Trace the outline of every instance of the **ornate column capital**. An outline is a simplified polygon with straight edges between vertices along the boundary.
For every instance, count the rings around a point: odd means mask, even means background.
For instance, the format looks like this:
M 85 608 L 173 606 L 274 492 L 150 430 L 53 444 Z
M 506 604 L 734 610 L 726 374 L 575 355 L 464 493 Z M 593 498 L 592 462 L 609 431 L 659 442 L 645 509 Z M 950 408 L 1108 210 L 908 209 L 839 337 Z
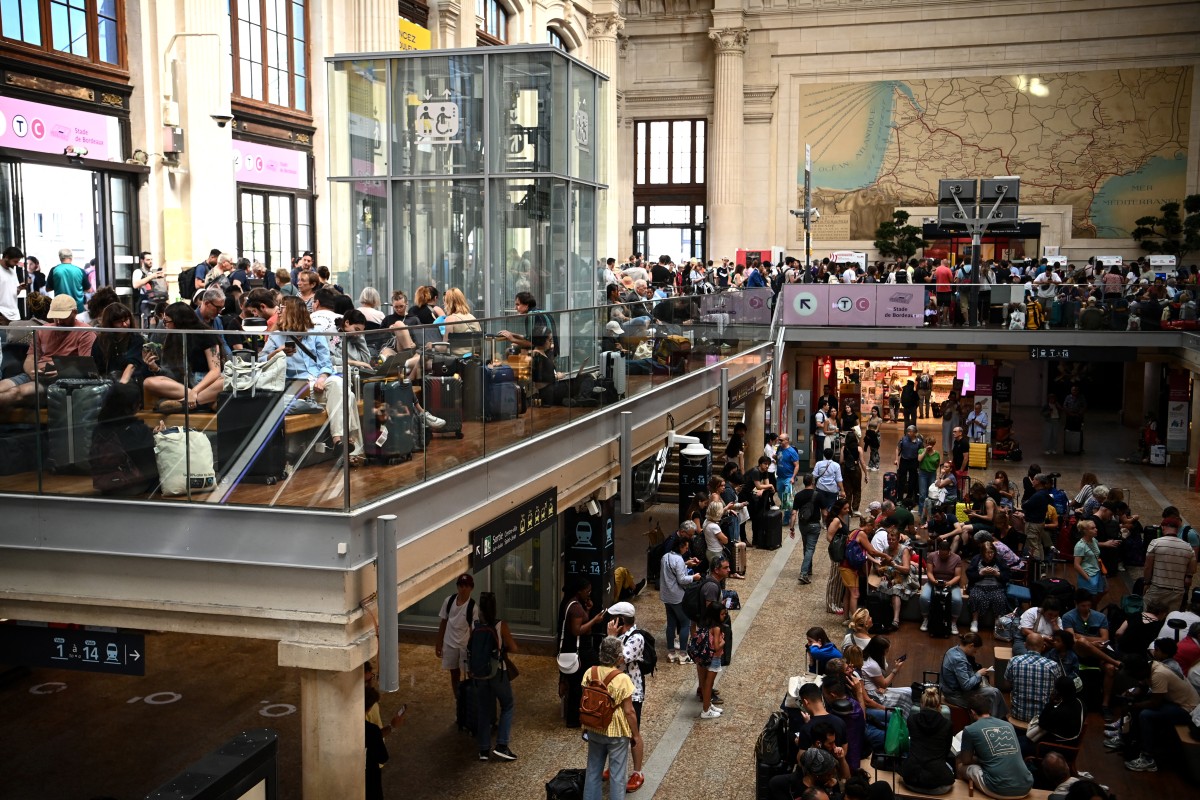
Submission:
M 597 39 L 606 38 L 615 40 L 617 36 L 623 32 L 626 19 L 617 13 L 608 13 L 606 14 L 593 14 L 587 16 L 587 35 L 589 39 Z
M 727 53 L 744 54 L 749 36 L 749 29 L 745 27 L 734 27 L 732 28 L 713 28 L 709 30 L 709 38 L 716 42 L 717 53 Z

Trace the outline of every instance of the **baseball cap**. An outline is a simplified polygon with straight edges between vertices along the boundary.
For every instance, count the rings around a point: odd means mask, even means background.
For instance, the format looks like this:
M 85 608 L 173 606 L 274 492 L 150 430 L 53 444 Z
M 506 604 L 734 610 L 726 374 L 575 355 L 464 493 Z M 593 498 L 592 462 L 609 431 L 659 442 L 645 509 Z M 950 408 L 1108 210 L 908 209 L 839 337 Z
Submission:
M 880 512 L 882 508 L 881 502 L 877 501 L 873 501 L 868 504 L 868 511 L 874 513 Z
M 66 319 L 73 313 L 77 311 L 77 305 L 75 300 L 69 295 L 59 294 L 53 298 L 47 317 L 49 319 Z
M 456 581 L 456 586 L 474 586 L 474 580 L 472 575 L 465 573 L 459 576 Z
M 608 608 L 608 613 L 611 615 L 631 618 L 635 617 L 635 608 L 631 603 L 625 602 L 618 602 Z

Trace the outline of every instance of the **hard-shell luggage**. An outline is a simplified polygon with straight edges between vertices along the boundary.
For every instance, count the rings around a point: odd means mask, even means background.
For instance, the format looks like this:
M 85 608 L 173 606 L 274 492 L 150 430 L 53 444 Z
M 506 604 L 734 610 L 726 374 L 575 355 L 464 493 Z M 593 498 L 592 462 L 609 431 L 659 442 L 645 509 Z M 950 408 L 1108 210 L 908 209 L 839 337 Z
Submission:
M 399 380 L 385 381 L 366 381 L 362 382 L 363 408 L 360 424 L 365 454 L 368 458 L 382 460 L 392 464 L 410 460 L 413 452 L 416 448 L 416 419 L 413 412 L 413 398 L 411 385 Z
M 1149 461 L 1151 465 L 1164 466 L 1167 464 L 1167 449 L 1165 445 L 1157 444 L 1150 446 Z
M 599 363 L 600 368 L 599 373 L 600 383 L 606 390 L 610 387 L 616 395 L 616 399 L 623 399 L 626 395 L 626 363 L 624 354 L 618 351 L 601 352 Z
M 886 472 L 883 476 L 882 482 L 883 499 L 892 501 L 895 504 L 899 504 L 898 478 L 896 472 Z
M 743 541 L 739 541 L 731 543 L 731 550 L 733 557 L 732 570 L 738 574 L 745 574 L 747 567 L 747 544 Z
M 1129 316 L 1128 303 L 1123 297 L 1109 302 L 1110 316 L 1110 326 L 1112 330 L 1125 331 L 1128 326 Z
M 453 375 L 446 377 L 431 376 L 427 374 L 424 380 L 423 406 L 430 414 L 445 420 L 445 426 L 432 433 L 455 435 L 458 438 L 463 438 L 463 413 L 464 401 L 462 380 Z
M 1082 442 L 1082 430 L 1064 430 L 1064 453 L 1070 455 L 1077 455 L 1083 453 Z
M 244 481 L 271 485 L 284 479 L 287 473 L 287 446 L 284 429 L 286 406 L 283 392 L 223 392 L 219 395 L 217 409 L 217 454 L 220 480 L 230 479 L 234 484 Z
M 780 509 L 771 507 L 762 514 L 762 531 L 754 531 L 754 546 L 759 549 L 765 549 L 772 550 L 780 548 L 782 544 L 783 517 Z
M 62 378 L 47 388 L 47 400 L 49 440 L 49 466 L 56 471 L 87 471 L 92 439 L 101 408 L 111 387 L 111 381 L 99 379 L 72 379 Z
M 946 638 L 950 636 L 950 629 L 952 612 L 951 593 L 949 589 L 933 586 L 931 593 L 928 631 L 933 638 Z
M 478 723 L 477 703 L 475 688 L 472 680 L 465 679 L 459 682 L 456 698 L 456 723 L 459 730 L 474 734 Z
M 207 437 L 202 432 L 173 427 L 154 434 L 155 444 L 155 456 L 160 482 L 160 490 L 164 495 L 173 496 L 210 492 L 215 488 L 216 480 L 212 447 Z
M 159 482 L 153 431 L 140 420 L 135 418 L 98 423 L 94 432 L 89 457 L 89 465 L 94 489 L 102 494 L 122 496 L 134 496 L 149 493 Z
M 463 359 L 460 375 L 462 379 L 462 414 L 464 421 L 482 422 L 485 418 L 484 407 L 484 380 L 483 376 L 484 366 L 482 360 L 476 357 Z
M 1052 328 L 1058 328 L 1063 326 L 1065 313 L 1064 304 L 1061 300 L 1053 300 L 1049 316 L 1049 323 Z
M 514 419 L 525 413 L 525 396 L 516 379 L 513 369 L 504 363 L 499 365 L 489 365 L 484 367 L 484 403 L 485 419 L 489 421 Z

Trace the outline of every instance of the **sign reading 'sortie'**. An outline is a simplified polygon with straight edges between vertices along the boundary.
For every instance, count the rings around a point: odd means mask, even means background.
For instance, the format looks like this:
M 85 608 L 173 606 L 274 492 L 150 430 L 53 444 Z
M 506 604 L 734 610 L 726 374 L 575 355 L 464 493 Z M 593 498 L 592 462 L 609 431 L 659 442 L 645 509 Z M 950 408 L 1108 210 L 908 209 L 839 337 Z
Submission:
M 67 147 L 87 148 L 87 159 L 117 161 L 124 159 L 117 117 L 42 104 L 11 97 L 0 96 L 0 147 L 36 152 L 62 154 Z

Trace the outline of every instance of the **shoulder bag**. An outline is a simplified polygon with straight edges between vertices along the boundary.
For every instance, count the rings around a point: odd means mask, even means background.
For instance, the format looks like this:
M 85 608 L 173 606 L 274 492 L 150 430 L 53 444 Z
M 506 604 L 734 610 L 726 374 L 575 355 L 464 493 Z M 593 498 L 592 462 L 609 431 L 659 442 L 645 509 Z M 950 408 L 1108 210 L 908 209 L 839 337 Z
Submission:
M 286 358 L 272 358 L 264 362 L 239 359 L 235 357 L 227 360 L 222 369 L 224 391 L 232 392 L 236 396 L 239 392 L 248 391 L 253 395 L 259 390 L 270 392 L 282 392 L 286 382 Z
M 577 638 L 576 652 L 568 653 L 559 652 L 557 656 L 557 661 L 560 672 L 567 675 L 574 674 L 580 669 L 580 659 L 578 651 L 578 640 Z M 565 638 L 565 628 L 568 615 L 571 607 L 577 601 L 572 601 L 564 611 L 564 616 L 560 638 L 560 649 Z

